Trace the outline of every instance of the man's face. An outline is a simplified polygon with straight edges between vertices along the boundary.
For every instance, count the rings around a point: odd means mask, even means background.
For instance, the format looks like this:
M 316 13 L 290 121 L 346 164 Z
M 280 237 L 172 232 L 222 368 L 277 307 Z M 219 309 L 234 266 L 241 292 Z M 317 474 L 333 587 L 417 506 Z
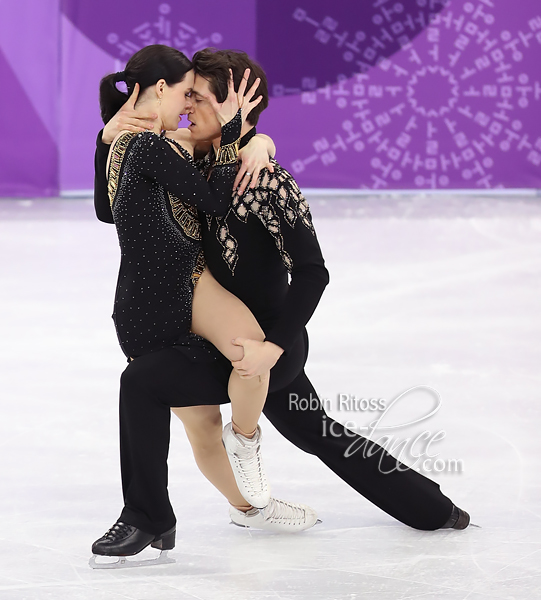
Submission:
M 214 110 L 205 96 L 208 95 L 215 99 L 209 88 L 209 81 L 196 74 L 192 90 L 192 108 L 189 114 L 188 118 L 191 123 L 189 128 L 195 141 L 213 141 L 221 136 L 221 127 Z

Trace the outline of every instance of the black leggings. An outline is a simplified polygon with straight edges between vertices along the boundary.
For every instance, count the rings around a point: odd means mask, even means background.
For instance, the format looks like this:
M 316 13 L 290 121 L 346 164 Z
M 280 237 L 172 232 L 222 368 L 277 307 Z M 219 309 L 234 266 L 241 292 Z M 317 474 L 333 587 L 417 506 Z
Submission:
M 120 429 L 122 480 L 125 506 L 120 519 L 149 533 L 160 534 L 173 526 L 176 521 L 167 493 L 168 477 L 167 462 L 170 434 L 170 407 L 228 403 L 227 384 L 231 368 L 230 363 L 221 356 L 214 356 L 211 361 L 188 348 L 168 348 L 138 358 L 128 365 L 121 378 L 120 403 Z M 270 390 L 263 413 L 282 435 L 302 450 L 316 456 L 355 490 L 393 517 L 412 527 L 423 530 L 436 530 L 447 521 L 454 505 L 440 490 L 439 485 L 399 462 L 378 445 L 346 429 L 328 417 L 320 403 L 316 402 L 305 411 L 290 408 L 290 393 L 307 399 L 318 397 L 303 368 L 308 349 L 307 337 L 305 332 L 289 353 L 282 356 L 271 372 Z M 355 439 L 357 451 L 347 458 L 343 454 Z M 334 435 L 324 434 L 332 429 Z

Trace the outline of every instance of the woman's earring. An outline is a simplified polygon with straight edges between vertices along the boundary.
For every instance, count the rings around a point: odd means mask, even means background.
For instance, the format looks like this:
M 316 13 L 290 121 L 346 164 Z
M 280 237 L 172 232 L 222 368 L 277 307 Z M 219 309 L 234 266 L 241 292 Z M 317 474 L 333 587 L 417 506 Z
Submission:
M 161 99 L 158 99 L 158 104 L 161 105 Z

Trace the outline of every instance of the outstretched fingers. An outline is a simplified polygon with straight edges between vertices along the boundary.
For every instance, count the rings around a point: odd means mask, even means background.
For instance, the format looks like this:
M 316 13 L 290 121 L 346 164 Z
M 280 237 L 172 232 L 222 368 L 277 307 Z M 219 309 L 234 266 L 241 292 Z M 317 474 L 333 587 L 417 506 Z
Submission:
M 239 103 L 242 103 L 242 100 L 244 97 L 251 71 L 248 67 L 244 73 L 241 82 L 240 81 L 239 88 L 237 93 L 238 95 Z
M 250 101 L 244 103 L 241 108 L 244 121 L 247 117 L 254 108 L 262 101 L 263 97 L 264 96 L 260 96 L 255 100 L 250 102 Z
M 245 120 L 248 115 L 262 100 L 264 96 L 259 96 L 254 100 L 252 100 L 260 84 L 261 79 L 257 77 L 253 84 L 247 93 L 242 97 L 240 105 Z
M 224 102 L 218 103 L 214 95 L 208 94 L 204 95 L 205 100 L 207 100 L 213 109 L 221 125 L 222 126 L 234 118 L 239 109 L 239 100 L 234 88 L 233 74 L 229 68 L 230 76 L 228 83 L 228 95 Z
M 228 90 L 229 94 L 235 94 L 234 83 L 234 81 L 232 69 L 229 69 L 230 77 L 229 76 L 228 86 Z
M 229 69 L 230 76 L 228 82 L 228 96 L 225 102 L 229 102 L 232 106 L 234 105 L 236 106 L 238 102 L 238 97 L 236 91 L 235 93 L 233 74 L 231 69 Z
M 262 79 L 258 77 L 254 82 L 254 83 L 248 92 L 245 96 L 248 100 L 249 101 L 253 98 L 260 84 L 261 80 Z

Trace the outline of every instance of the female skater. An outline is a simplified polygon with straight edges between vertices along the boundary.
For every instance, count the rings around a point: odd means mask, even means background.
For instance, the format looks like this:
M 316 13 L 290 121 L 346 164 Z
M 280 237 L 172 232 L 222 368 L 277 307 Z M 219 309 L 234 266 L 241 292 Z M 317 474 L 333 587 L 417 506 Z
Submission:
M 196 209 L 209 214 L 225 214 L 229 203 L 236 170 L 238 142 L 243 121 L 260 99 L 252 100 L 259 82 L 245 95 L 246 80 L 236 94 L 231 80 L 227 100 L 220 105 L 214 102 L 217 117 L 222 125 L 222 140 L 208 183 L 196 169 L 190 153 L 177 143 L 164 137 L 161 132 L 178 128 L 179 116 L 191 109 L 189 96 L 193 81 L 192 65 L 183 54 L 169 47 L 156 45 L 144 48 L 130 59 L 124 72 L 104 77 L 99 90 L 103 118 L 106 123 L 125 101 L 125 95 L 116 89 L 116 82 L 125 80 L 130 93 L 138 82 L 141 90 L 139 102 L 159 115 L 152 130 L 144 133 L 120 132 L 111 146 L 108 167 L 108 190 L 122 253 L 113 317 L 122 349 L 134 361 L 165 348 L 206 346 L 200 332 L 232 362 L 242 359 L 244 350 L 232 344 L 232 338 L 240 337 L 263 342 L 264 335 L 255 318 L 241 302 L 220 286 L 204 268 Z M 226 427 L 224 439 L 238 487 L 235 494 L 229 478 L 226 494 L 231 503 L 242 509 L 263 508 L 269 504 L 270 494 L 262 469 L 259 448 L 261 434 L 257 424 L 267 393 L 269 373 L 241 374 L 234 370 L 230 376 L 228 389 L 232 405 L 232 426 Z M 128 515 L 92 546 L 95 554 L 109 554 L 114 545 L 116 554 L 124 555 L 139 552 L 129 541 L 120 549 L 116 543 L 127 531 L 130 507 L 126 506 L 123 515 Z M 150 538 L 148 542 L 171 544 L 175 528 Z M 220 474 L 205 472 L 204 466 L 216 467 L 203 459 L 197 462 L 211 481 Z M 189 419 L 196 424 L 197 411 Z
M 191 64 L 182 53 L 168 47 L 156 45 L 147 47 L 135 54 L 128 63 L 124 74 L 128 84 L 139 83 L 142 90 L 139 104 L 154 107 L 158 117 L 153 130 L 136 135 L 122 132 L 112 144 L 109 159 L 109 192 L 122 251 L 119 281 L 115 303 L 114 319 L 122 348 L 132 359 L 162 347 L 190 341 L 201 331 L 231 361 L 242 359 L 242 349 L 233 345 L 231 340 L 238 336 L 263 341 L 263 332 L 250 312 L 218 285 L 204 267 L 195 208 L 212 215 L 225 214 L 231 196 L 242 124 L 251 110 L 261 99 L 252 100 L 257 85 L 244 97 L 245 86 L 236 95 L 231 81 L 229 97 L 222 105 L 216 105 L 216 114 L 222 125 L 223 137 L 214 171 L 207 183 L 194 166 L 192 158 L 184 148 L 161 135 L 162 131 L 176 129 L 181 114 L 190 108 L 190 95 L 194 77 Z M 243 444 L 251 448 L 259 444 L 260 433 L 257 424 L 267 394 L 269 373 L 249 378 L 232 370 L 228 389 L 232 404 L 233 429 Z M 268 504 L 270 495 L 260 464 L 256 477 L 241 477 L 244 496 L 252 505 L 261 509 Z M 113 115 L 118 107 L 110 102 L 119 93 L 114 83 L 120 78 L 116 74 L 105 77 L 100 87 L 100 100 L 105 119 Z M 197 279 L 201 279 L 194 309 L 198 317 L 192 323 L 193 293 Z M 225 303 L 228 309 L 226 322 L 216 313 Z M 180 227 L 170 227 L 175 221 Z M 159 278 L 158 286 L 152 284 Z

